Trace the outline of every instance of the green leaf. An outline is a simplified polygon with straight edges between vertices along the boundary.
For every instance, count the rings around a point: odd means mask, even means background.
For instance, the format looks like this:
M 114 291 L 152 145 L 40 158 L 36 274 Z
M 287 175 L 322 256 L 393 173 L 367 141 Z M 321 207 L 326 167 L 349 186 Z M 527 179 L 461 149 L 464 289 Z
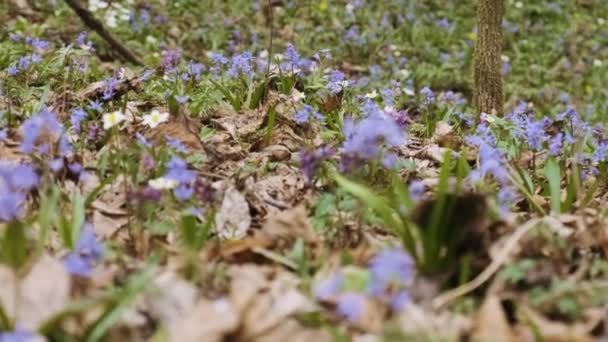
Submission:
M 212 128 L 205 125 L 203 125 L 200 130 L 199 134 L 199 138 L 201 142 L 206 142 L 207 140 L 211 139 L 214 133 L 215 133 L 215 129 Z
M 272 136 L 273 131 L 275 126 L 276 116 L 276 110 L 275 105 L 268 110 L 268 117 L 266 130 L 265 141 L 266 144 L 269 144 Z
M 550 157 L 545 163 L 544 172 L 549 184 L 551 206 L 551 210 L 553 214 L 560 214 L 561 210 L 561 181 L 560 166 L 554 158 Z
M 253 109 L 257 108 L 260 104 L 263 98 L 266 91 L 267 84 L 265 80 L 264 80 L 260 82 L 251 96 L 249 102 L 249 109 Z
M 390 228 L 398 232 L 401 229 L 402 225 L 400 221 L 396 216 L 388 201 L 374 193 L 368 188 L 355 182 L 349 180 L 335 173 L 334 179 L 338 185 L 362 201 L 369 207 L 378 213 L 385 224 Z
M 4 261 L 17 271 L 25 262 L 27 258 L 27 240 L 24 231 L 25 227 L 21 221 L 13 220 L 6 224 L 4 235 L 2 241 L 1 250 Z
M 83 196 L 79 192 L 75 192 L 72 201 L 72 206 L 71 229 L 71 247 L 74 247 L 78 238 L 80 231 L 85 222 L 85 201 Z

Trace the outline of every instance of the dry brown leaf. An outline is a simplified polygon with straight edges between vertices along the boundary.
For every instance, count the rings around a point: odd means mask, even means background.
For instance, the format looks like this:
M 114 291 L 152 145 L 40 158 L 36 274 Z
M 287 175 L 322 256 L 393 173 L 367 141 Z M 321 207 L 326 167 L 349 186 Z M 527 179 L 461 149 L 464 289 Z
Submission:
M 127 215 L 127 211 L 123 207 L 126 203 L 126 189 L 124 177 L 120 176 L 113 182 L 105 186 L 99 194 L 97 198 L 91 204 L 93 208 L 104 214 L 120 216 L 123 215 Z M 84 191 L 85 195 L 100 184 L 99 178 L 98 180 L 96 176 L 90 175 L 85 182 L 84 187 Z
M 121 227 L 125 226 L 128 222 L 128 218 L 124 216 L 118 217 L 113 217 L 107 216 L 103 214 L 99 211 L 94 211 L 93 216 L 93 223 L 94 231 L 98 237 L 102 239 L 106 239 L 114 235 Z
M 171 271 L 165 271 L 157 276 L 153 281 L 150 288 L 147 289 L 144 298 L 148 311 L 153 317 L 158 319 L 166 326 L 170 326 L 177 323 L 193 310 L 198 298 L 198 291 L 194 285 L 182 279 L 175 273 Z
M 219 236 L 224 239 L 239 239 L 245 237 L 251 223 L 251 217 L 248 204 L 243 195 L 233 186 L 231 184 L 224 192 L 222 203 L 215 217 L 215 228 Z
M 591 335 L 592 331 L 605 315 L 604 309 L 588 313 L 588 319 L 585 323 L 578 322 L 571 324 L 550 320 L 544 317 L 532 309 L 524 305 L 518 305 L 518 314 L 530 321 L 532 325 L 536 327 L 546 342 L 590 342 L 595 340 Z
M 302 205 L 285 210 L 269 218 L 264 225 L 260 233 L 271 239 L 284 239 L 293 240 L 298 238 L 302 238 L 304 242 L 311 243 L 317 243 L 319 239 L 314 230 L 309 223 L 305 207 Z
M 179 320 L 173 325 L 169 327 L 169 341 L 190 342 L 198 342 L 202 341 L 209 342 L 219 342 L 224 341 L 226 336 L 232 333 L 239 326 L 239 319 L 237 313 L 234 309 L 229 301 L 225 299 L 220 299 L 214 301 L 203 299 L 198 302 L 192 311 L 189 312 L 184 318 Z
M 499 342 L 517 342 L 513 334 L 502 307 L 499 298 L 495 296 L 490 296 L 485 299 L 483 304 L 477 313 L 474 325 L 474 329 L 472 335 L 472 340 L 482 342 L 488 341 Z
M 43 255 L 23 279 L 18 279 L 12 270 L 0 265 L 0 280 L 2 284 L 0 288 L 0 301 L 7 315 L 21 328 L 34 331 L 44 322 L 63 310 L 69 303 L 70 288 L 71 286 L 70 277 L 62 263 L 48 255 Z
M 470 318 L 457 314 L 446 311 L 437 312 L 426 309 L 413 303 L 409 303 L 404 309 L 397 319 L 399 323 L 402 332 L 412 334 L 419 334 L 419 336 L 427 336 L 435 340 L 458 341 L 471 329 L 472 323 Z
M 248 265 L 231 268 L 232 283 L 230 293 L 231 302 L 238 311 L 241 317 L 241 321 L 238 340 L 251 341 L 273 341 L 289 331 L 291 336 L 290 340 L 304 341 L 305 336 L 324 336 L 300 325 L 292 316 L 296 314 L 315 311 L 317 307 L 297 289 L 300 281 L 295 275 L 287 272 L 280 272 L 272 280 L 268 279 L 271 268 Z

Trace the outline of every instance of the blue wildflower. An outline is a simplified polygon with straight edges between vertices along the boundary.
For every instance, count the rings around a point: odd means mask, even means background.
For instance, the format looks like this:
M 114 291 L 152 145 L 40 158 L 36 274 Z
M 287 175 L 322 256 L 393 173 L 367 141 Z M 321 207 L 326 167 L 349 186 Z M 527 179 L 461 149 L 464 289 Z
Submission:
M 315 297 L 320 300 L 328 300 L 338 295 L 341 290 L 343 285 L 344 279 L 342 275 L 338 273 L 335 273 L 330 276 L 322 281 L 316 286 L 315 291 Z
M 348 321 L 353 322 L 357 321 L 361 316 L 363 312 L 365 305 L 365 298 L 363 295 L 356 293 L 350 292 L 341 295 L 338 300 L 337 305 L 337 311 L 341 316 L 345 317 Z
M 174 180 L 182 184 L 188 184 L 194 181 L 196 177 L 196 172 L 187 169 L 187 164 L 184 160 L 178 157 L 174 156 L 169 161 L 166 166 L 168 170 L 167 174 L 165 176 L 166 178 Z
M 180 153 L 188 153 L 188 151 L 187 149 L 180 140 L 171 138 L 172 137 L 166 136 L 165 137 L 166 142 L 167 140 L 167 145 L 172 148 L 176 151 Z
M 75 133 L 80 134 L 81 132 L 81 127 L 80 125 L 82 121 L 83 120 L 88 116 L 87 112 L 80 108 L 76 108 L 78 109 L 73 110 L 70 117 L 70 121 Z
M 554 156 L 560 155 L 562 151 L 562 149 L 564 138 L 564 134 L 560 132 L 560 133 L 557 134 L 550 140 L 549 145 L 549 153 Z
M 100 112 L 103 110 L 102 105 L 100 102 L 96 101 L 89 101 L 88 108 L 95 111 Z
M 378 254 L 371 260 L 369 269 L 371 277 L 368 290 L 373 296 L 380 296 L 395 286 L 402 286 L 411 280 L 413 273 L 413 259 L 401 249 L 389 249 L 383 251 Z
M 42 341 L 45 339 L 33 332 L 17 328 L 12 331 L 8 331 L 0 332 L 0 342 L 37 342 Z
M 63 261 L 65 266 L 69 273 L 77 276 L 86 277 L 90 276 L 94 263 L 102 258 L 103 254 L 103 246 L 96 238 L 91 224 L 85 223 L 79 235 L 79 237 L 74 250 L 65 257 Z
M 302 109 L 297 112 L 295 118 L 296 122 L 301 124 L 309 121 L 310 116 L 312 116 L 316 119 L 320 120 L 324 120 L 325 116 L 320 113 L 312 108 L 310 105 L 304 105 Z
M 346 82 L 345 81 L 345 74 L 340 71 L 335 70 L 330 73 L 329 77 L 329 81 L 327 85 L 327 89 L 333 94 L 336 94 L 343 90 L 344 87 Z

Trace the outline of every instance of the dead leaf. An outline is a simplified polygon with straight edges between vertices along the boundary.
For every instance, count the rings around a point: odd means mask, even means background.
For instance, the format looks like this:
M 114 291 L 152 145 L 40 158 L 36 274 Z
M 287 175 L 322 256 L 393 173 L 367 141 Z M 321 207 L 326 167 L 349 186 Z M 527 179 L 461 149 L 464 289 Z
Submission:
M 315 336 L 327 340 L 326 335 L 302 326 L 293 316 L 299 313 L 313 312 L 317 309 L 314 303 L 300 292 L 298 288 L 300 281 L 298 277 L 288 272 L 280 272 L 271 279 L 273 273 L 271 268 L 249 265 L 232 267 L 230 272 L 232 279 L 230 294 L 231 301 L 241 318 L 241 322 L 237 340 L 250 341 L 282 341 L 279 336 L 290 336 L 287 340 L 306 341 L 305 337 L 309 338 Z
M 93 214 L 93 223 L 94 231 L 98 237 L 102 239 L 106 239 L 114 235 L 121 227 L 125 226 L 128 222 L 128 218 L 124 216 L 118 217 L 113 217 L 107 216 L 96 210 Z
M 201 341 L 210 342 L 219 342 L 224 341 L 226 336 L 233 332 L 239 326 L 239 319 L 237 313 L 229 301 L 225 299 L 214 300 L 214 301 L 203 299 L 198 302 L 192 311 L 189 312 L 183 319 L 179 320 L 173 325 L 169 327 L 169 341 L 184 342 L 197 342 Z
M 239 239 L 245 237 L 251 223 L 251 217 L 248 204 L 244 197 L 234 186 L 230 185 L 224 192 L 222 203 L 215 217 L 215 228 L 219 236 L 224 239 Z
M 69 304 L 71 283 L 70 277 L 62 263 L 48 255 L 43 255 L 23 279 L 18 279 L 12 270 L 0 265 L 0 280 L 2 284 L 0 288 L 0 302 L 7 315 L 21 328 L 34 331 L 38 329 L 41 324 L 63 310 Z
M 311 243 L 317 243 L 319 240 L 314 230 L 309 223 L 305 208 L 302 204 L 297 207 L 285 210 L 269 218 L 264 225 L 260 233 L 271 239 L 285 239 L 294 240 L 298 238 L 302 238 L 304 242 Z
M 158 319 L 166 326 L 171 326 L 176 324 L 195 308 L 198 296 L 196 287 L 192 284 L 182 279 L 175 273 L 171 271 L 165 271 L 157 276 L 152 283 L 150 288 L 146 292 L 144 298 L 148 311 L 153 317 Z
M 460 341 L 465 334 L 471 329 L 472 324 L 471 319 L 462 315 L 453 313 L 449 311 L 444 311 L 438 312 L 429 310 L 417 305 L 413 302 L 408 304 L 397 318 L 400 328 L 403 333 L 415 334 L 418 336 L 427 336 L 431 339 L 435 340 Z
M 486 341 L 505 342 L 515 341 L 514 336 L 508 322 L 498 297 L 491 295 L 485 299 L 483 304 L 477 313 L 474 325 L 474 330 L 472 334 L 472 340 L 482 342 Z
M 536 327 L 544 339 L 545 341 L 556 342 L 590 342 L 596 340 L 591 336 L 591 332 L 606 314 L 602 310 L 596 311 L 592 317 L 588 317 L 588 321 L 584 323 L 579 322 L 568 324 L 556 321 L 552 321 L 544 317 L 532 309 L 524 305 L 518 305 L 518 315 L 520 315 L 531 322 L 532 326 Z

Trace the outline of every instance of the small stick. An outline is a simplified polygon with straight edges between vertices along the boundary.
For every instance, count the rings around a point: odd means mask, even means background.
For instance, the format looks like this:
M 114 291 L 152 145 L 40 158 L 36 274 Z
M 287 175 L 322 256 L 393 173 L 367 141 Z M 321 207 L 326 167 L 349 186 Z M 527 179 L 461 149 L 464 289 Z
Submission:
M 79 4 L 77 0 L 65 0 L 68 6 L 78 15 L 85 25 L 96 32 L 105 40 L 109 43 L 112 48 L 113 48 L 128 61 L 139 66 L 144 66 L 144 63 L 131 51 L 113 36 L 93 14 L 87 9 L 80 4 Z

